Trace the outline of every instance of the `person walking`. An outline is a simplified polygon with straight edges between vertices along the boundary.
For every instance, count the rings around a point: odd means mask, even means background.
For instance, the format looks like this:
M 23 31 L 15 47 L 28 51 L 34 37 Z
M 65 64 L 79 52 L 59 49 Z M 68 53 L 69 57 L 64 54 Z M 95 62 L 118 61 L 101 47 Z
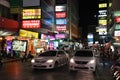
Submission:
M 23 52 L 21 52 L 21 60 L 22 62 L 26 62 L 27 60 L 27 54 Z

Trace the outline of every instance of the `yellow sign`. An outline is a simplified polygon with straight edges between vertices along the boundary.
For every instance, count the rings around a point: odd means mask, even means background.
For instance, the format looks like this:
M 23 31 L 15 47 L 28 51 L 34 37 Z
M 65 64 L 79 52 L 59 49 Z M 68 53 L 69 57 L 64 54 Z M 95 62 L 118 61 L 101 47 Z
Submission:
M 101 3 L 100 5 L 99 3 L 99 8 L 107 8 L 107 3 Z
M 22 19 L 40 19 L 41 17 L 41 9 L 23 9 L 23 13 L 21 14 L 23 14 Z
M 36 32 L 29 31 L 20 29 L 20 31 L 19 36 L 23 37 L 34 38 L 38 38 L 38 33 Z
M 100 20 L 98 21 L 100 25 L 107 25 L 107 20 Z

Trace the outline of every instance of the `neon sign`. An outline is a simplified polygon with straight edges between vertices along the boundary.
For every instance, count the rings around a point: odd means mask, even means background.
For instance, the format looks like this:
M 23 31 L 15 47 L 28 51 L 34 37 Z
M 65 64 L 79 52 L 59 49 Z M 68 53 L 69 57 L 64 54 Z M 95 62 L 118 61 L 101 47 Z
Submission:
M 57 25 L 56 27 L 56 31 L 66 31 L 66 25 Z
M 56 19 L 56 24 L 60 24 L 59 25 L 63 24 L 67 24 L 67 23 L 66 19 Z
M 40 28 L 40 20 L 23 20 L 22 23 L 22 28 Z
M 41 17 L 41 9 L 23 9 L 23 14 L 22 19 L 40 19 Z
M 66 12 L 56 12 L 55 14 L 56 18 L 65 18 L 66 16 Z

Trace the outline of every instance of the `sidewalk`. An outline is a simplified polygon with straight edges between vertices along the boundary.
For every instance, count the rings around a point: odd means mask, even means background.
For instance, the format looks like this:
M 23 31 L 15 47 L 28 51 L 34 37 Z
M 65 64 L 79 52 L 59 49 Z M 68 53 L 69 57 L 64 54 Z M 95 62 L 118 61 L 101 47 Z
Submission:
M 12 62 L 16 61 L 20 61 L 20 58 L 3 58 L 2 61 L 4 63 Z

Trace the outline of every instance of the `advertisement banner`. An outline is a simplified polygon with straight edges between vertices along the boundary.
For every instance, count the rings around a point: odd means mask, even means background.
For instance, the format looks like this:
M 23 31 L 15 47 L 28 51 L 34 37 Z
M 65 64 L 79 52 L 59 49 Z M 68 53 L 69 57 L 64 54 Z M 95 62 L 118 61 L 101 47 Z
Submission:
M 18 30 L 19 26 L 18 22 L 14 20 L 1 17 L 0 18 L 0 29 L 3 29 L 11 31 L 15 31 L 16 32 Z M 6 25 L 6 23 L 7 23 L 7 24 Z
M 41 25 L 40 21 L 41 20 L 22 20 L 22 28 L 40 28 L 40 23 Z
M 41 9 L 23 9 L 22 13 L 23 11 L 22 19 L 40 19 L 41 17 Z
M 23 37 L 34 38 L 38 38 L 38 35 L 40 35 L 36 32 L 29 31 L 20 29 L 19 36 Z

